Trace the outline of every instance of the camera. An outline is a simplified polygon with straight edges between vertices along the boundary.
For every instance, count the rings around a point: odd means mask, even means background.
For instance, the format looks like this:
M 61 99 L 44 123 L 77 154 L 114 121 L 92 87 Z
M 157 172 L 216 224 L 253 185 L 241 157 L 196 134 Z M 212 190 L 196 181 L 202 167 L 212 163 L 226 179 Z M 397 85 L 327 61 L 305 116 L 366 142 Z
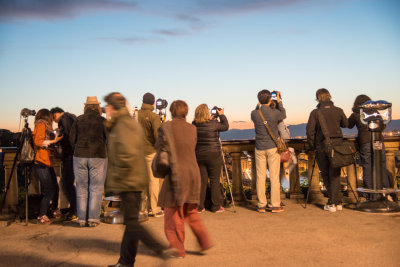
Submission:
M 54 130 L 54 134 L 60 136 L 62 136 L 64 133 L 63 128 L 57 128 Z
M 167 100 L 159 98 L 159 99 L 156 100 L 156 109 L 160 110 L 163 109 L 167 108 L 168 104 Z
M 219 115 L 217 111 L 223 110 L 222 109 L 216 106 L 214 106 L 211 110 L 211 115 L 215 117 L 216 119 Z
M 271 94 L 271 99 L 273 100 L 277 100 L 277 91 L 272 91 Z
M 27 108 L 23 108 L 20 113 L 21 116 L 26 117 L 30 116 L 34 116 L 36 115 L 36 111 L 35 110 L 31 110 Z

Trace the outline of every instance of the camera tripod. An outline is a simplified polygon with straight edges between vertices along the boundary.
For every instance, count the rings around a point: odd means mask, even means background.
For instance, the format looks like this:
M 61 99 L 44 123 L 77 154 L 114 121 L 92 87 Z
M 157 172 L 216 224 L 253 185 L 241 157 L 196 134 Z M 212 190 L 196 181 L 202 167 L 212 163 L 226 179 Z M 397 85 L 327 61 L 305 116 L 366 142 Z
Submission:
M 1 203 L 0 207 L 0 211 L 2 211 L 4 206 L 6 197 L 9 190 L 14 171 L 16 168 L 18 157 L 20 156 L 24 142 L 27 140 L 32 143 L 32 133 L 27 121 L 28 117 L 27 116 L 23 119 L 25 120 L 25 124 L 21 134 L 20 141 L 17 151 L 14 158 L 13 163 L 11 170 L 5 189 Z M 30 183 L 30 179 L 32 168 L 33 162 L 27 162 L 21 163 L 20 161 L 19 166 L 23 167 L 22 174 L 24 178 L 25 198 L 25 224 L 28 225 L 28 188 Z
M 307 206 L 308 201 L 309 197 L 309 194 L 311 190 L 311 186 L 313 178 L 314 171 L 316 163 L 316 157 L 314 157 L 311 174 L 309 180 L 309 186 L 307 192 L 306 201 L 305 199 L 305 204 L 304 208 L 308 207 Z M 354 190 L 350 184 L 348 180 L 348 178 L 346 178 L 347 185 L 350 189 L 352 192 L 357 202 L 357 206 L 358 205 L 360 201 Z M 354 166 L 356 182 L 356 188 L 357 186 L 357 171 L 355 157 L 353 162 Z
M 221 151 L 221 154 L 223 162 L 224 170 L 223 170 L 225 173 L 226 179 L 230 194 L 232 201 L 232 202 L 234 213 L 236 213 L 235 205 L 233 196 L 232 191 L 232 187 L 229 178 L 229 176 L 225 160 L 224 153 L 222 147 L 222 143 L 220 137 L 218 138 L 219 142 Z M 224 190 L 224 195 L 225 199 L 227 199 L 226 190 Z

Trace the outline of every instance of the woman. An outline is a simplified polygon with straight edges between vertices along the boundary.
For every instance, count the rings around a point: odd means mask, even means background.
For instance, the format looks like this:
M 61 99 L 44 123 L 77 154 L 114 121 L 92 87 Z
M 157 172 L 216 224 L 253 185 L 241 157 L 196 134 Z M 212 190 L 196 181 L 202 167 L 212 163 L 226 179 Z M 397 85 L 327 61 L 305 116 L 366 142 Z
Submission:
M 360 117 L 360 106 L 367 101 L 372 100 L 366 95 L 358 95 L 355 100 L 353 106 L 352 110 L 353 112 L 348 119 L 349 123 L 348 128 L 352 129 L 355 125 L 358 130 L 357 141 L 360 155 L 361 163 L 363 170 L 363 187 L 368 189 L 372 189 L 372 164 L 371 141 L 371 133 L 368 129 L 367 125 L 362 123 Z M 382 151 L 382 178 L 383 186 L 390 189 L 389 177 L 386 168 L 386 159 L 385 148 Z M 366 193 L 365 195 L 368 200 L 371 195 Z
M 86 226 L 93 227 L 97 226 L 100 221 L 100 217 L 102 198 L 104 187 L 106 168 L 106 133 L 104 123 L 105 119 L 101 116 L 102 112 L 96 97 L 87 97 L 84 109 L 84 114 L 78 117 L 71 128 L 70 135 L 70 142 L 74 149 L 73 165 L 76 182 L 77 206 L 78 223 L 82 227 Z
M 159 129 L 159 136 L 156 143 L 157 152 L 162 149 L 168 151 L 170 164 L 170 172 L 165 178 L 159 196 L 158 205 L 164 208 L 164 229 L 171 248 L 176 248 L 179 252 L 175 256 L 182 259 L 185 255 L 184 241 L 185 235 L 185 230 L 184 221 L 186 220 L 194 233 L 201 247 L 202 251 L 206 250 L 212 246 L 207 232 L 203 225 L 198 213 L 198 205 L 200 197 L 200 182 L 201 180 L 199 168 L 196 161 L 195 149 L 197 141 L 196 127 L 186 122 L 186 117 L 188 113 L 188 106 L 184 101 L 178 100 L 172 103 L 170 108 L 172 120 L 164 123 Z
M 38 224 L 50 224 L 51 222 L 47 215 L 49 210 L 55 218 L 61 218 L 61 214 L 57 208 L 58 206 L 58 198 L 59 190 L 56 175 L 52 163 L 50 145 L 58 142 L 63 138 L 57 135 L 54 140 L 51 140 L 54 135 L 52 127 L 52 121 L 50 111 L 47 109 L 40 109 L 35 116 L 35 127 L 33 133 L 33 140 L 36 153 L 35 158 L 35 162 L 33 169 L 36 176 L 39 179 L 43 196 L 41 202 L 39 215 L 37 219 Z
M 322 117 L 326 122 L 328 132 L 332 145 L 343 142 L 343 135 L 340 127 L 345 128 L 348 126 L 348 121 L 342 109 L 335 106 L 331 100 L 331 96 L 328 90 L 323 88 L 317 90 L 316 97 L 318 102 L 317 109 L 314 109 L 310 114 L 306 129 L 307 137 L 310 149 L 315 149 L 316 153 L 315 157 L 328 193 L 328 203 L 324 206 L 324 210 L 335 212 L 338 210 L 342 210 L 342 205 L 340 193 L 340 174 L 341 168 L 333 168 L 330 164 L 325 143 L 324 133 L 322 132 L 320 120 L 317 115 L 321 113 Z
M 211 199 L 211 206 L 210 210 L 213 212 L 224 212 L 223 202 L 223 198 L 220 187 L 220 178 L 222 167 L 222 153 L 219 138 L 219 132 L 228 130 L 229 125 L 223 109 L 217 110 L 220 120 L 219 122 L 214 116 L 210 116 L 209 109 L 206 104 L 200 104 L 195 111 L 195 116 L 193 124 L 197 129 L 197 137 L 196 154 L 197 162 L 199 166 L 201 175 L 201 182 L 200 197 L 199 212 L 203 212 L 205 209 L 205 201 L 206 191 L 208 183 L 208 179 L 210 179 Z

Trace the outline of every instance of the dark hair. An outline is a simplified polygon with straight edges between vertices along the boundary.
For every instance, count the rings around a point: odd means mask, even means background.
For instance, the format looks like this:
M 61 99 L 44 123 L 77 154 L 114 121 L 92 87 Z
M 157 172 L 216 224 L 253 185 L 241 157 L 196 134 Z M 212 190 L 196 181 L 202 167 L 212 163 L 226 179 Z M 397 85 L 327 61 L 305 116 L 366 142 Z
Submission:
M 186 102 L 181 100 L 176 100 L 174 101 L 173 101 L 170 107 L 170 111 L 173 118 L 186 118 L 186 117 L 188 113 L 188 106 Z
M 273 109 L 278 109 L 279 107 L 278 108 L 278 104 L 277 100 L 272 100 L 270 104 L 270 108 Z
M 107 104 L 112 106 L 115 110 L 118 110 L 124 107 L 126 107 L 126 100 L 124 96 L 121 93 L 117 92 L 113 92 L 104 97 L 104 101 L 108 103 Z
M 321 88 L 316 91 L 316 99 L 320 102 L 324 102 L 329 101 L 331 100 L 331 96 L 328 90 L 324 88 Z
M 62 113 L 65 111 L 59 107 L 55 107 L 51 109 L 50 112 L 52 115 L 56 113 Z
M 258 96 L 257 94 L 258 99 L 261 104 L 268 104 L 271 98 L 271 94 L 269 90 L 264 89 L 260 91 L 259 90 Z
M 52 124 L 52 120 L 50 111 L 47 109 L 40 109 L 36 114 L 35 118 L 35 122 L 42 119 L 43 120 L 47 121 L 49 124 L 50 125 Z
M 367 101 L 368 101 L 372 99 L 368 96 L 363 94 L 362 95 L 358 95 L 355 100 L 353 106 L 353 111 L 358 112 L 360 108 L 361 105 Z

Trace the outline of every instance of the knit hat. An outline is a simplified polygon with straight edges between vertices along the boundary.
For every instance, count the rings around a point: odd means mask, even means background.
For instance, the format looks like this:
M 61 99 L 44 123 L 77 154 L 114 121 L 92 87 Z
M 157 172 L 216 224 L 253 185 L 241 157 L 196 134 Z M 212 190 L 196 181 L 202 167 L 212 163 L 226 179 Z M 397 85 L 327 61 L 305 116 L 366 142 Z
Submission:
M 143 95 L 143 102 L 144 104 L 148 104 L 153 105 L 155 103 L 155 99 L 154 95 L 150 93 L 147 93 Z

